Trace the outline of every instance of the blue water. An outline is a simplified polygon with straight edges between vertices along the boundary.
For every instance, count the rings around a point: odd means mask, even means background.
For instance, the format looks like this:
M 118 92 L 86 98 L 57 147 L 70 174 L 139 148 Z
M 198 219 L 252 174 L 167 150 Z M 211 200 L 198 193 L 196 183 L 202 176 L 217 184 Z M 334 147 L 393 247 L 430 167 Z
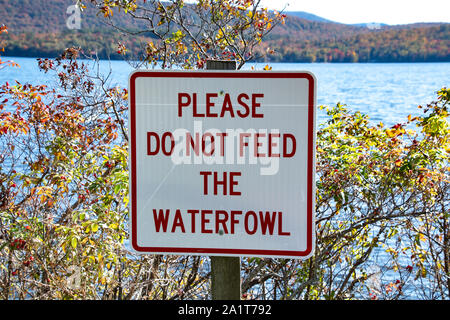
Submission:
M 339 102 L 347 105 L 353 110 L 368 114 L 374 123 L 382 122 L 388 125 L 392 125 L 404 121 L 409 114 L 419 114 L 418 105 L 429 103 L 437 99 L 436 93 L 441 87 L 450 87 L 450 63 L 377 63 L 353 64 L 349 63 L 335 64 L 281 63 L 269 64 L 273 70 L 304 70 L 313 72 L 318 81 L 317 98 L 318 105 L 332 106 Z M 3 60 L 10 59 L 18 63 L 21 68 L 7 68 L 0 70 L 0 84 L 8 80 L 11 84 L 15 80 L 24 83 L 40 84 L 45 83 L 51 85 L 57 82 L 56 74 L 39 72 L 36 58 L 10 58 L 2 57 Z M 126 87 L 129 74 L 133 69 L 126 61 L 100 61 L 100 73 L 107 75 L 111 70 L 110 84 Z M 252 67 L 261 71 L 266 64 L 246 64 L 243 69 L 248 71 Z M 324 120 L 323 114 L 319 115 L 319 122 Z

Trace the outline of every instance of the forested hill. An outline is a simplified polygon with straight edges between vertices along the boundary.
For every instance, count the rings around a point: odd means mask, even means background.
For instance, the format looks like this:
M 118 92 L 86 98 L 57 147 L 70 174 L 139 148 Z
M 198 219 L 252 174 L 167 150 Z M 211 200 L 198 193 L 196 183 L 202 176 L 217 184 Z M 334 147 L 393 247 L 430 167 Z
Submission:
M 380 26 L 380 28 L 373 28 L 335 23 L 319 17 L 302 12 L 287 13 L 286 24 L 275 27 L 262 44 L 261 53 L 269 47 L 276 52 L 265 57 L 266 61 L 313 62 L 405 62 L 450 61 L 450 24 L 415 24 L 399 26 Z M 132 51 L 145 43 L 150 35 L 130 36 L 125 38 L 116 30 L 109 26 L 101 16 L 89 6 L 82 13 L 80 30 L 70 30 L 65 23 L 71 14 L 66 11 L 68 7 L 73 4 L 74 0 L 0 0 L 0 25 L 5 24 L 10 32 L 3 35 L 6 56 L 56 57 L 66 48 L 72 46 L 81 46 L 85 52 L 95 52 L 101 58 L 115 58 L 119 56 L 116 52 L 119 40 Z M 143 27 L 124 14 L 115 12 L 113 19 L 119 25 L 129 30 L 139 30 Z

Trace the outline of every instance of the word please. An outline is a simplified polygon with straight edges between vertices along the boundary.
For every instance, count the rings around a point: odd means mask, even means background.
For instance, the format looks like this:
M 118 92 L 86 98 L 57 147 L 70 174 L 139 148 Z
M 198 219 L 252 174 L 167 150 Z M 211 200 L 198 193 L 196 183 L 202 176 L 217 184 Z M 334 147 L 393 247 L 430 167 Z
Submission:
M 291 233 L 283 230 L 283 212 L 277 211 L 247 211 L 233 210 L 229 211 L 221 210 L 209 210 L 189 209 L 182 213 L 181 209 L 176 209 L 175 212 L 168 209 L 153 209 L 153 215 L 156 233 L 165 232 L 173 233 L 178 232 L 186 233 L 186 232 L 206 234 L 218 233 L 219 234 L 237 234 L 238 226 L 243 225 L 245 233 L 251 235 L 258 233 L 265 235 L 290 236 Z M 190 229 L 185 226 L 190 224 Z
M 197 117 L 205 118 L 203 117 L 215 118 L 219 117 L 222 118 L 226 116 L 233 118 L 237 117 L 244 118 L 248 117 L 255 118 L 261 118 L 265 117 L 262 113 L 258 113 L 258 110 L 261 106 L 260 99 L 264 97 L 264 94 L 256 93 L 249 95 L 245 93 L 241 93 L 232 99 L 229 93 L 225 93 L 222 101 L 218 102 L 219 93 L 205 93 L 205 103 L 199 104 L 198 103 L 197 93 L 190 94 L 188 93 L 178 93 L 178 117 L 183 117 L 183 108 L 189 109 L 195 119 Z M 199 105 L 204 105 L 204 109 L 201 111 Z M 215 104 L 219 102 L 219 106 Z

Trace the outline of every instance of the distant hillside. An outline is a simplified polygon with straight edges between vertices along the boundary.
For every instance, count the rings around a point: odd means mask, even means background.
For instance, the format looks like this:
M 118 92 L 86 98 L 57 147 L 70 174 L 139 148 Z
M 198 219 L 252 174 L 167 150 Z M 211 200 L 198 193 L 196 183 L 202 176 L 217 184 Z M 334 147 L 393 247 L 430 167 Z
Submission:
M 374 28 L 336 23 L 309 13 L 300 12 L 287 12 L 286 24 L 275 27 L 262 44 L 261 51 L 268 47 L 276 49 L 276 54 L 266 56 L 266 61 L 331 62 L 427 61 L 450 61 L 450 37 L 449 24 L 415 24 L 399 26 L 378 26 Z M 7 41 L 5 55 L 13 56 L 56 57 L 66 48 L 72 46 L 81 46 L 85 52 L 94 52 L 101 58 L 120 58 L 116 51 L 119 40 L 135 53 L 146 42 L 152 34 L 141 34 L 140 36 L 126 37 L 106 23 L 107 21 L 89 5 L 82 13 L 80 30 L 70 30 L 65 24 L 70 15 L 66 9 L 75 2 L 71 0 L 0 0 L 0 24 L 8 25 L 9 33 L 1 37 Z M 113 22 L 128 30 L 144 30 L 145 22 L 137 22 L 122 12 L 115 12 Z
M 30 32 L 43 33 L 68 32 L 66 22 L 70 15 L 67 12 L 67 8 L 75 2 L 72 0 L 0 0 L 0 23 L 7 25 L 10 32 L 15 33 Z M 305 39 L 324 39 L 338 37 L 362 32 L 362 28 L 334 23 L 330 23 L 325 19 L 316 16 L 311 14 L 300 12 L 288 13 L 288 18 L 286 23 L 283 27 L 278 27 L 271 33 L 275 37 L 284 36 Z M 112 29 L 101 15 L 97 15 L 97 11 L 86 1 L 87 8 L 83 12 L 81 18 L 81 32 L 92 32 L 98 30 Z M 114 23 L 129 30 L 145 28 L 145 22 L 140 22 L 132 19 L 127 15 L 122 12 L 115 11 L 114 15 L 112 19 Z
M 274 40 L 263 44 L 262 51 L 268 46 L 276 52 L 265 57 L 266 61 L 301 62 L 427 62 L 450 61 L 450 24 L 433 26 L 398 29 L 383 29 L 344 37 L 334 40 L 322 40 L 304 41 L 300 40 L 296 41 L 283 39 Z
M 67 12 L 69 7 L 77 2 L 73 0 L 0 0 L 0 23 L 7 25 L 10 32 L 16 33 L 23 32 L 30 32 L 51 33 L 68 31 L 66 23 L 71 14 Z M 97 12 L 89 2 L 85 0 L 84 4 L 88 7 L 82 12 L 81 21 L 81 31 L 92 31 L 97 30 L 110 29 L 106 22 L 102 17 L 97 15 Z M 121 26 L 129 28 L 135 28 L 142 27 L 143 23 L 139 24 L 122 12 L 115 12 L 113 21 Z

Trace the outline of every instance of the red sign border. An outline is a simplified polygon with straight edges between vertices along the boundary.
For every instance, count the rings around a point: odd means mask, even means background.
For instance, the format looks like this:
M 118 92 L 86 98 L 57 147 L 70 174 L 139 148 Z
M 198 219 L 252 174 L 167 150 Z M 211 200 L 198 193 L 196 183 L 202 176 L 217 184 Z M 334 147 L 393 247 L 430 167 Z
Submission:
M 263 71 L 265 72 L 227 71 L 152 71 L 137 71 L 131 74 L 129 78 L 129 114 L 131 142 L 130 144 L 131 176 L 130 186 L 131 202 L 131 244 L 134 250 L 141 253 L 161 253 L 180 254 L 207 255 L 211 254 L 216 255 L 255 256 L 288 257 L 304 258 L 312 254 L 315 239 L 314 234 L 314 202 L 315 182 L 314 178 L 315 172 L 315 98 L 316 82 L 314 77 L 311 73 L 303 72 Z M 305 251 L 280 250 L 240 249 L 208 248 L 189 248 L 167 247 L 142 247 L 137 244 L 137 196 L 135 190 L 137 190 L 136 167 L 136 122 L 135 83 L 136 79 L 141 77 L 164 78 L 254 78 L 261 79 L 274 78 L 307 79 L 309 83 L 308 98 L 308 162 L 307 166 L 309 183 L 307 187 L 307 247 Z

